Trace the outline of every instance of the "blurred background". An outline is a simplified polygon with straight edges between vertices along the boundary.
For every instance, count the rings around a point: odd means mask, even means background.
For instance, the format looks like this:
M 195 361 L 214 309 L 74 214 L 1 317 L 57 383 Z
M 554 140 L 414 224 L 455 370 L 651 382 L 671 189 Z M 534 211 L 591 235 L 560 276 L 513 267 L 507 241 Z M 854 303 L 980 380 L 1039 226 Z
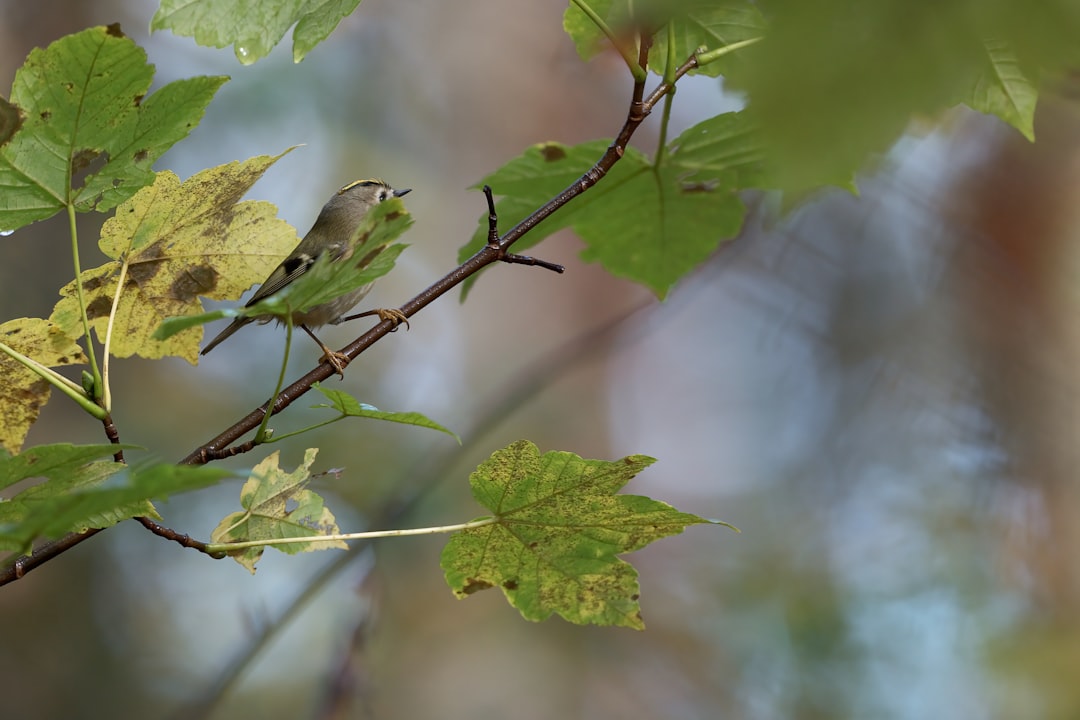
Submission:
M 1080 367 L 1076 239 L 1080 146 L 1074 105 L 1047 95 L 1040 102 L 1034 146 L 997 120 L 958 110 L 937 124 L 918 126 L 859 178 L 860 196 L 825 190 L 779 221 L 757 196 L 745 230 L 660 304 L 644 290 L 578 261 L 579 240 L 561 233 L 533 253 L 568 267 L 564 276 L 517 265 L 487 271 L 465 304 L 446 296 L 354 363 L 339 387 L 384 410 L 418 410 L 463 434 L 463 448 L 441 434 L 358 420 L 280 443 L 282 466 L 294 468 L 309 445 L 321 447 L 316 468 L 344 468 L 341 477 L 316 483 L 346 530 L 449 524 L 484 514 L 469 496 L 467 474 L 492 451 L 520 438 L 597 459 L 644 452 L 660 460 L 627 488 L 743 530 L 695 527 L 631 556 L 640 573 L 646 632 L 526 622 L 494 591 L 455 601 L 439 571 L 440 536 L 383 541 L 368 547 L 288 557 L 268 550 L 254 578 L 232 561 L 217 562 L 151 536 L 133 522 L 112 528 L 0 591 L 0 689 L 4 717 L 423 718 L 1080 718 L 1080 586 L 1076 367 Z M 198 74 L 230 74 L 201 125 L 158 163 L 185 178 L 206 167 L 304 144 L 273 167 L 249 196 L 270 201 L 303 234 L 332 190 L 369 175 L 410 188 L 411 246 L 367 303 L 396 307 L 449 270 L 484 210 L 482 195 L 467 188 L 536 141 L 577 142 L 615 134 L 624 116 L 631 82 L 614 56 L 582 64 L 560 26 L 565 1 L 367 1 L 300 65 L 292 65 L 289 38 L 265 61 L 242 68 L 232 53 L 147 29 L 156 4 L 147 0 L 0 0 L 0 95 L 30 50 L 92 25 L 119 22 L 157 68 L 155 85 Z M 115 362 L 115 418 L 123 440 L 177 460 L 266 399 L 276 377 L 283 333 L 269 326 L 250 328 L 194 367 L 181 360 Z M 47 316 L 71 272 L 65 221 L 58 217 L 3 237 L 0 288 L 3 317 Z M 239 481 L 161 505 L 166 525 L 204 540 L 223 515 L 238 508 Z M 680 85 L 671 135 L 742 100 L 706 77 Z M 103 442 L 100 427 L 54 398 L 28 442 Z M 271 425 L 285 433 L 322 417 L 303 401 Z M 95 265 L 98 217 L 81 217 L 84 268 Z M 316 351 L 300 342 L 292 360 L 292 378 L 312 366 Z M 339 326 L 323 338 L 341 347 L 364 329 Z M 634 142 L 651 153 L 658 130 L 655 117 Z M 261 452 L 228 461 L 235 469 L 254 466 Z

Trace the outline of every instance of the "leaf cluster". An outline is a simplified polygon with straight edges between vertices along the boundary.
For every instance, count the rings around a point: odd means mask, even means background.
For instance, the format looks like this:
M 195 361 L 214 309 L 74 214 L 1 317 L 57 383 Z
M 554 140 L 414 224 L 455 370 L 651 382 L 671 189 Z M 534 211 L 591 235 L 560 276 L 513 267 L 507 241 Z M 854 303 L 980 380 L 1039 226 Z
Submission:
M 48 318 L 14 318 L 0 325 L 0 411 L 4 419 L 0 432 L 0 475 L 8 496 L 0 501 L 0 549 L 25 554 L 35 539 L 54 540 L 68 534 L 104 528 L 131 517 L 161 519 L 150 500 L 205 487 L 232 475 L 222 470 L 144 458 L 131 465 L 122 461 L 127 446 L 36 446 L 18 453 L 52 390 L 59 389 L 112 432 L 109 358 L 138 355 L 151 360 L 173 355 L 196 363 L 202 324 L 216 315 L 204 313 L 203 300 L 234 300 L 269 273 L 298 242 L 296 230 L 276 216 L 276 207 L 266 202 L 242 199 L 282 154 L 225 163 L 182 180 L 169 171 L 153 171 L 152 164 L 196 125 L 225 77 L 204 77 L 175 81 L 147 95 L 154 71 L 144 52 L 115 26 L 90 28 L 31 52 L 17 73 L 10 96 L 0 104 L 0 180 L 6 187 L 0 202 L 0 227 L 10 231 L 66 210 L 77 276 L 60 290 L 60 298 Z M 391 244 L 412 221 L 396 199 L 369 216 L 359 239 L 362 262 L 316 267 L 312 277 L 289 292 L 287 304 L 316 304 L 387 273 L 404 246 Z M 77 213 L 110 211 L 97 243 L 104 262 L 81 271 L 74 219 Z M 443 429 L 420 416 L 372 411 L 360 415 Z M 51 368 L 84 365 L 81 384 Z M 350 407 L 335 418 L 353 417 Z
M 548 138 L 476 183 L 500 198 L 460 252 L 461 266 L 402 307 L 406 317 L 493 263 L 523 261 L 508 250 L 529 248 L 560 229 L 572 229 L 583 241 L 582 257 L 665 298 L 678 282 L 742 229 L 748 192 L 803 193 L 829 184 L 854 190 L 855 174 L 901 135 L 915 115 L 935 117 L 960 104 L 998 116 L 1032 140 L 1037 89 L 1075 66 L 1080 13 L 1069 0 L 1047 0 L 1037 12 L 1017 0 L 948 0 L 931 8 L 894 0 L 863 4 L 829 0 L 570 0 L 562 22 L 584 61 L 609 51 L 623 59 L 634 84 L 626 120 L 618 135 L 570 146 Z M 287 316 L 368 284 L 390 270 L 405 246 L 394 242 L 413 222 L 398 199 L 370 213 L 355 237 L 357 263 L 317 262 L 302 280 L 248 308 L 206 311 L 203 300 L 233 300 L 269 274 L 297 243 L 297 234 L 268 203 L 242 199 L 284 153 L 224 163 L 183 180 L 152 165 L 192 130 L 227 77 L 199 77 L 174 81 L 149 94 L 154 72 L 143 51 L 116 26 L 87 29 L 29 53 L 0 109 L 0 235 L 62 212 L 68 216 L 75 273 L 48 318 L 14 318 L 0 324 L 0 491 L 0 549 L 25 554 L 37 539 L 72 538 L 128 518 L 161 519 L 151 501 L 220 482 L 229 472 L 144 458 L 128 465 L 111 414 L 110 357 L 179 357 L 197 363 L 202 324 L 224 317 Z M 492 454 L 470 478 L 474 497 L 494 515 L 458 527 L 441 558 L 447 581 L 458 596 L 495 586 L 531 621 L 557 614 L 572 622 L 641 627 L 636 571 L 618 556 L 704 520 L 651 499 L 616 492 L 654 460 L 638 454 L 612 462 L 583 459 L 569 452 L 541 452 L 522 440 Z M 316 449 L 292 473 L 280 468 L 277 452 L 255 465 L 241 492 L 241 510 L 222 520 L 204 552 L 230 554 L 251 571 L 268 544 L 290 553 L 345 544 L 332 514 L 311 486 Z M 359 0 L 163 0 L 150 24 L 216 47 L 231 46 L 244 65 L 264 58 L 292 27 L 293 57 L 298 63 L 359 5 Z M 284 368 L 269 403 L 187 458 L 193 466 L 348 418 L 369 418 L 453 433 L 418 413 L 383 412 L 346 394 L 315 385 L 320 369 L 282 391 Z M 22 449 L 27 432 L 55 388 L 104 425 L 108 445 L 48 445 Z M 669 140 L 668 127 L 679 80 L 688 73 L 717 78 L 746 96 L 746 109 L 705 118 Z M 273 439 L 265 422 L 315 386 L 334 417 Z M 76 234 L 76 214 L 110 213 L 97 243 L 104 260 L 84 270 Z M 660 115 L 658 140 L 652 151 L 628 143 L 653 111 Z M 85 366 L 79 384 L 54 369 Z M 255 440 L 233 444 L 261 421 Z M 372 343 L 390 330 L 378 326 L 366 335 Z

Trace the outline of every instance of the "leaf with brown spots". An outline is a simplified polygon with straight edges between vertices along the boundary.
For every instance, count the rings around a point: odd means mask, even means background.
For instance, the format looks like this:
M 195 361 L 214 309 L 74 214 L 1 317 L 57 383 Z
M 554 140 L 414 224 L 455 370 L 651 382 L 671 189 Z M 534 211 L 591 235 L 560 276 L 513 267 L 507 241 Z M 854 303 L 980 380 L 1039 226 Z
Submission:
M 441 564 L 451 588 L 460 599 L 490 587 L 500 587 L 508 600 L 527 620 L 540 621 L 555 613 L 576 624 L 612 625 L 643 629 L 636 569 L 617 556 L 639 549 L 660 538 L 680 533 L 690 524 L 725 524 L 675 510 L 670 505 L 642 496 L 615 494 L 634 476 L 655 461 L 639 454 L 616 461 L 587 460 L 567 451 L 541 454 L 532 442 L 520 441 L 494 453 L 469 477 L 474 498 L 495 514 L 496 523 L 455 533 L 443 551 Z
M 51 386 L 38 375 L 7 355 L 0 353 L 0 446 L 13 453 L 19 451 L 31 426 L 37 419 L 41 409 L 49 399 Z M 0 342 L 46 366 L 52 367 L 85 363 L 86 359 L 80 347 L 54 322 L 38 318 L 20 318 L 0 324 Z
M 18 107 L 10 103 L 2 97 L 0 97 L 0 146 L 6 144 L 18 130 L 21 126 L 23 121 L 23 117 L 21 112 Z
M 298 242 L 295 229 L 275 216 L 276 207 L 263 201 L 238 201 L 279 157 L 261 156 L 204 170 L 181 183 L 172 172 L 158 173 L 156 181 L 119 207 L 115 216 L 103 225 L 99 247 L 112 261 L 82 273 L 83 289 L 90 322 L 102 341 L 115 304 L 115 317 L 109 351 L 120 358 L 137 354 L 151 359 L 175 354 L 195 364 L 202 330 L 185 332 L 162 341 L 151 337 L 164 318 L 199 314 L 203 310 L 200 298 L 236 299 L 253 284 L 262 280 Z M 82 333 L 75 282 L 65 286 L 51 318 L 74 338 Z M 124 285 L 116 301 L 118 283 L 122 276 Z
M 278 451 L 273 453 L 255 467 L 241 490 L 240 502 L 244 510 L 227 515 L 212 533 L 211 538 L 213 543 L 241 542 L 289 537 L 315 537 L 340 533 L 334 516 L 324 504 L 323 498 L 306 487 L 313 477 L 310 468 L 318 452 L 314 447 L 305 451 L 304 462 L 291 474 L 280 467 Z M 274 545 L 270 546 L 288 554 L 317 551 L 331 548 L 348 549 L 347 545 L 341 540 L 316 543 L 303 542 Z M 235 551 L 231 556 L 253 574 L 265 548 L 255 547 Z

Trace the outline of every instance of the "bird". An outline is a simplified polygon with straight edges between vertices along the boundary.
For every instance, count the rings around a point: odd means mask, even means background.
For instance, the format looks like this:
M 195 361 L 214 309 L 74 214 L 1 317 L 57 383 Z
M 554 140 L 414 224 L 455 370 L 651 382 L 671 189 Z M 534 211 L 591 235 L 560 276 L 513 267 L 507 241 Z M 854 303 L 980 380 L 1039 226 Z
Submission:
M 281 290 L 307 272 L 323 254 L 328 254 L 331 262 L 346 260 L 352 255 L 354 236 L 362 220 L 371 208 L 393 197 L 401 197 L 411 192 L 411 188 L 395 189 L 379 178 L 353 181 L 339 189 L 322 208 L 313 226 L 288 256 L 270 274 L 244 306 L 249 307 Z M 378 315 L 381 319 L 407 323 L 405 316 L 398 310 L 378 309 L 348 317 L 342 317 L 366 296 L 374 283 L 369 284 L 302 312 L 292 313 L 292 322 L 303 329 L 323 350 L 321 361 L 327 361 L 339 376 L 344 377 L 343 370 L 348 361 L 344 354 L 333 351 L 314 334 L 312 329 L 367 315 Z M 244 326 L 254 321 L 267 322 L 274 316 L 238 317 L 206 345 L 199 354 L 204 355 Z

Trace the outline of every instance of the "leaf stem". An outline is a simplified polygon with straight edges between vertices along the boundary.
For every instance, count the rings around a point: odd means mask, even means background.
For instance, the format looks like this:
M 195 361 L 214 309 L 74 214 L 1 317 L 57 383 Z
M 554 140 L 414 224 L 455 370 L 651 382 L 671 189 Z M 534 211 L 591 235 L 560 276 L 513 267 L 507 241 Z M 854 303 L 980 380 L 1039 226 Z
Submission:
M 207 543 L 204 552 L 213 553 L 229 553 L 243 549 L 275 545 L 305 543 L 336 542 L 391 537 L 398 537 L 450 533 L 492 525 L 499 521 L 495 516 L 458 524 L 421 528 L 361 532 L 330 535 L 296 537 L 290 538 L 277 538 L 229 543 Z
M 677 88 L 675 84 L 677 65 L 676 57 L 674 53 L 675 43 L 674 23 L 669 22 L 666 29 L 667 33 L 667 53 L 663 81 L 671 86 L 670 92 L 666 95 L 661 118 L 661 123 L 656 154 L 654 158 L 653 167 L 654 172 L 658 172 L 665 159 L 667 150 L 666 141 L 673 101 Z
M 263 442 L 269 443 L 276 442 L 295 436 L 318 429 L 325 426 L 338 422 L 348 417 L 348 415 L 343 414 L 325 421 L 320 422 L 301 429 L 278 435 L 275 435 L 271 438 L 264 438 Z
M 103 405 L 107 412 L 111 412 L 111 392 L 109 376 L 111 341 L 115 318 L 122 290 L 126 281 L 126 276 L 129 265 L 126 256 L 121 265 L 120 271 L 117 281 L 117 285 L 108 319 L 103 348 L 103 370 L 102 375 L 103 397 Z
M 696 55 L 698 67 L 703 66 L 715 61 L 724 56 L 739 49 L 752 45 L 764 39 L 763 35 L 758 37 L 752 38 L 727 45 L 723 47 L 697 54 Z
M 664 82 L 670 84 L 675 82 L 678 65 L 675 53 L 675 31 L 673 22 L 668 22 L 666 26 L 667 55 L 665 59 L 665 71 L 662 78 Z
M 77 297 L 86 341 L 86 351 L 94 382 L 94 394 L 93 401 L 101 403 L 103 386 L 102 377 L 93 348 L 81 274 L 81 267 L 76 220 L 76 214 L 74 203 L 69 199 L 66 205 L 68 214 Z
M 611 28 L 585 0 L 571 0 L 597 27 L 607 37 L 624 61 L 636 81 L 643 81 L 647 75 L 647 71 L 636 62 L 634 49 L 626 46 L 618 37 Z
M 104 420 L 109 414 L 101 406 L 90 399 L 83 388 L 64 376 L 50 368 L 0 342 L 0 351 L 12 358 L 48 382 L 73 400 L 88 413 L 100 420 Z
M 267 429 L 270 418 L 272 414 L 271 410 L 275 405 L 284 385 L 293 334 L 293 324 L 291 314 L 285 316 L 286 332 L 286 340 L 282 363 L 274 391 L 266 406 L 267 410 L 256 432 L 254 439 L 254 445 L 265 443 L 269 440 Z

